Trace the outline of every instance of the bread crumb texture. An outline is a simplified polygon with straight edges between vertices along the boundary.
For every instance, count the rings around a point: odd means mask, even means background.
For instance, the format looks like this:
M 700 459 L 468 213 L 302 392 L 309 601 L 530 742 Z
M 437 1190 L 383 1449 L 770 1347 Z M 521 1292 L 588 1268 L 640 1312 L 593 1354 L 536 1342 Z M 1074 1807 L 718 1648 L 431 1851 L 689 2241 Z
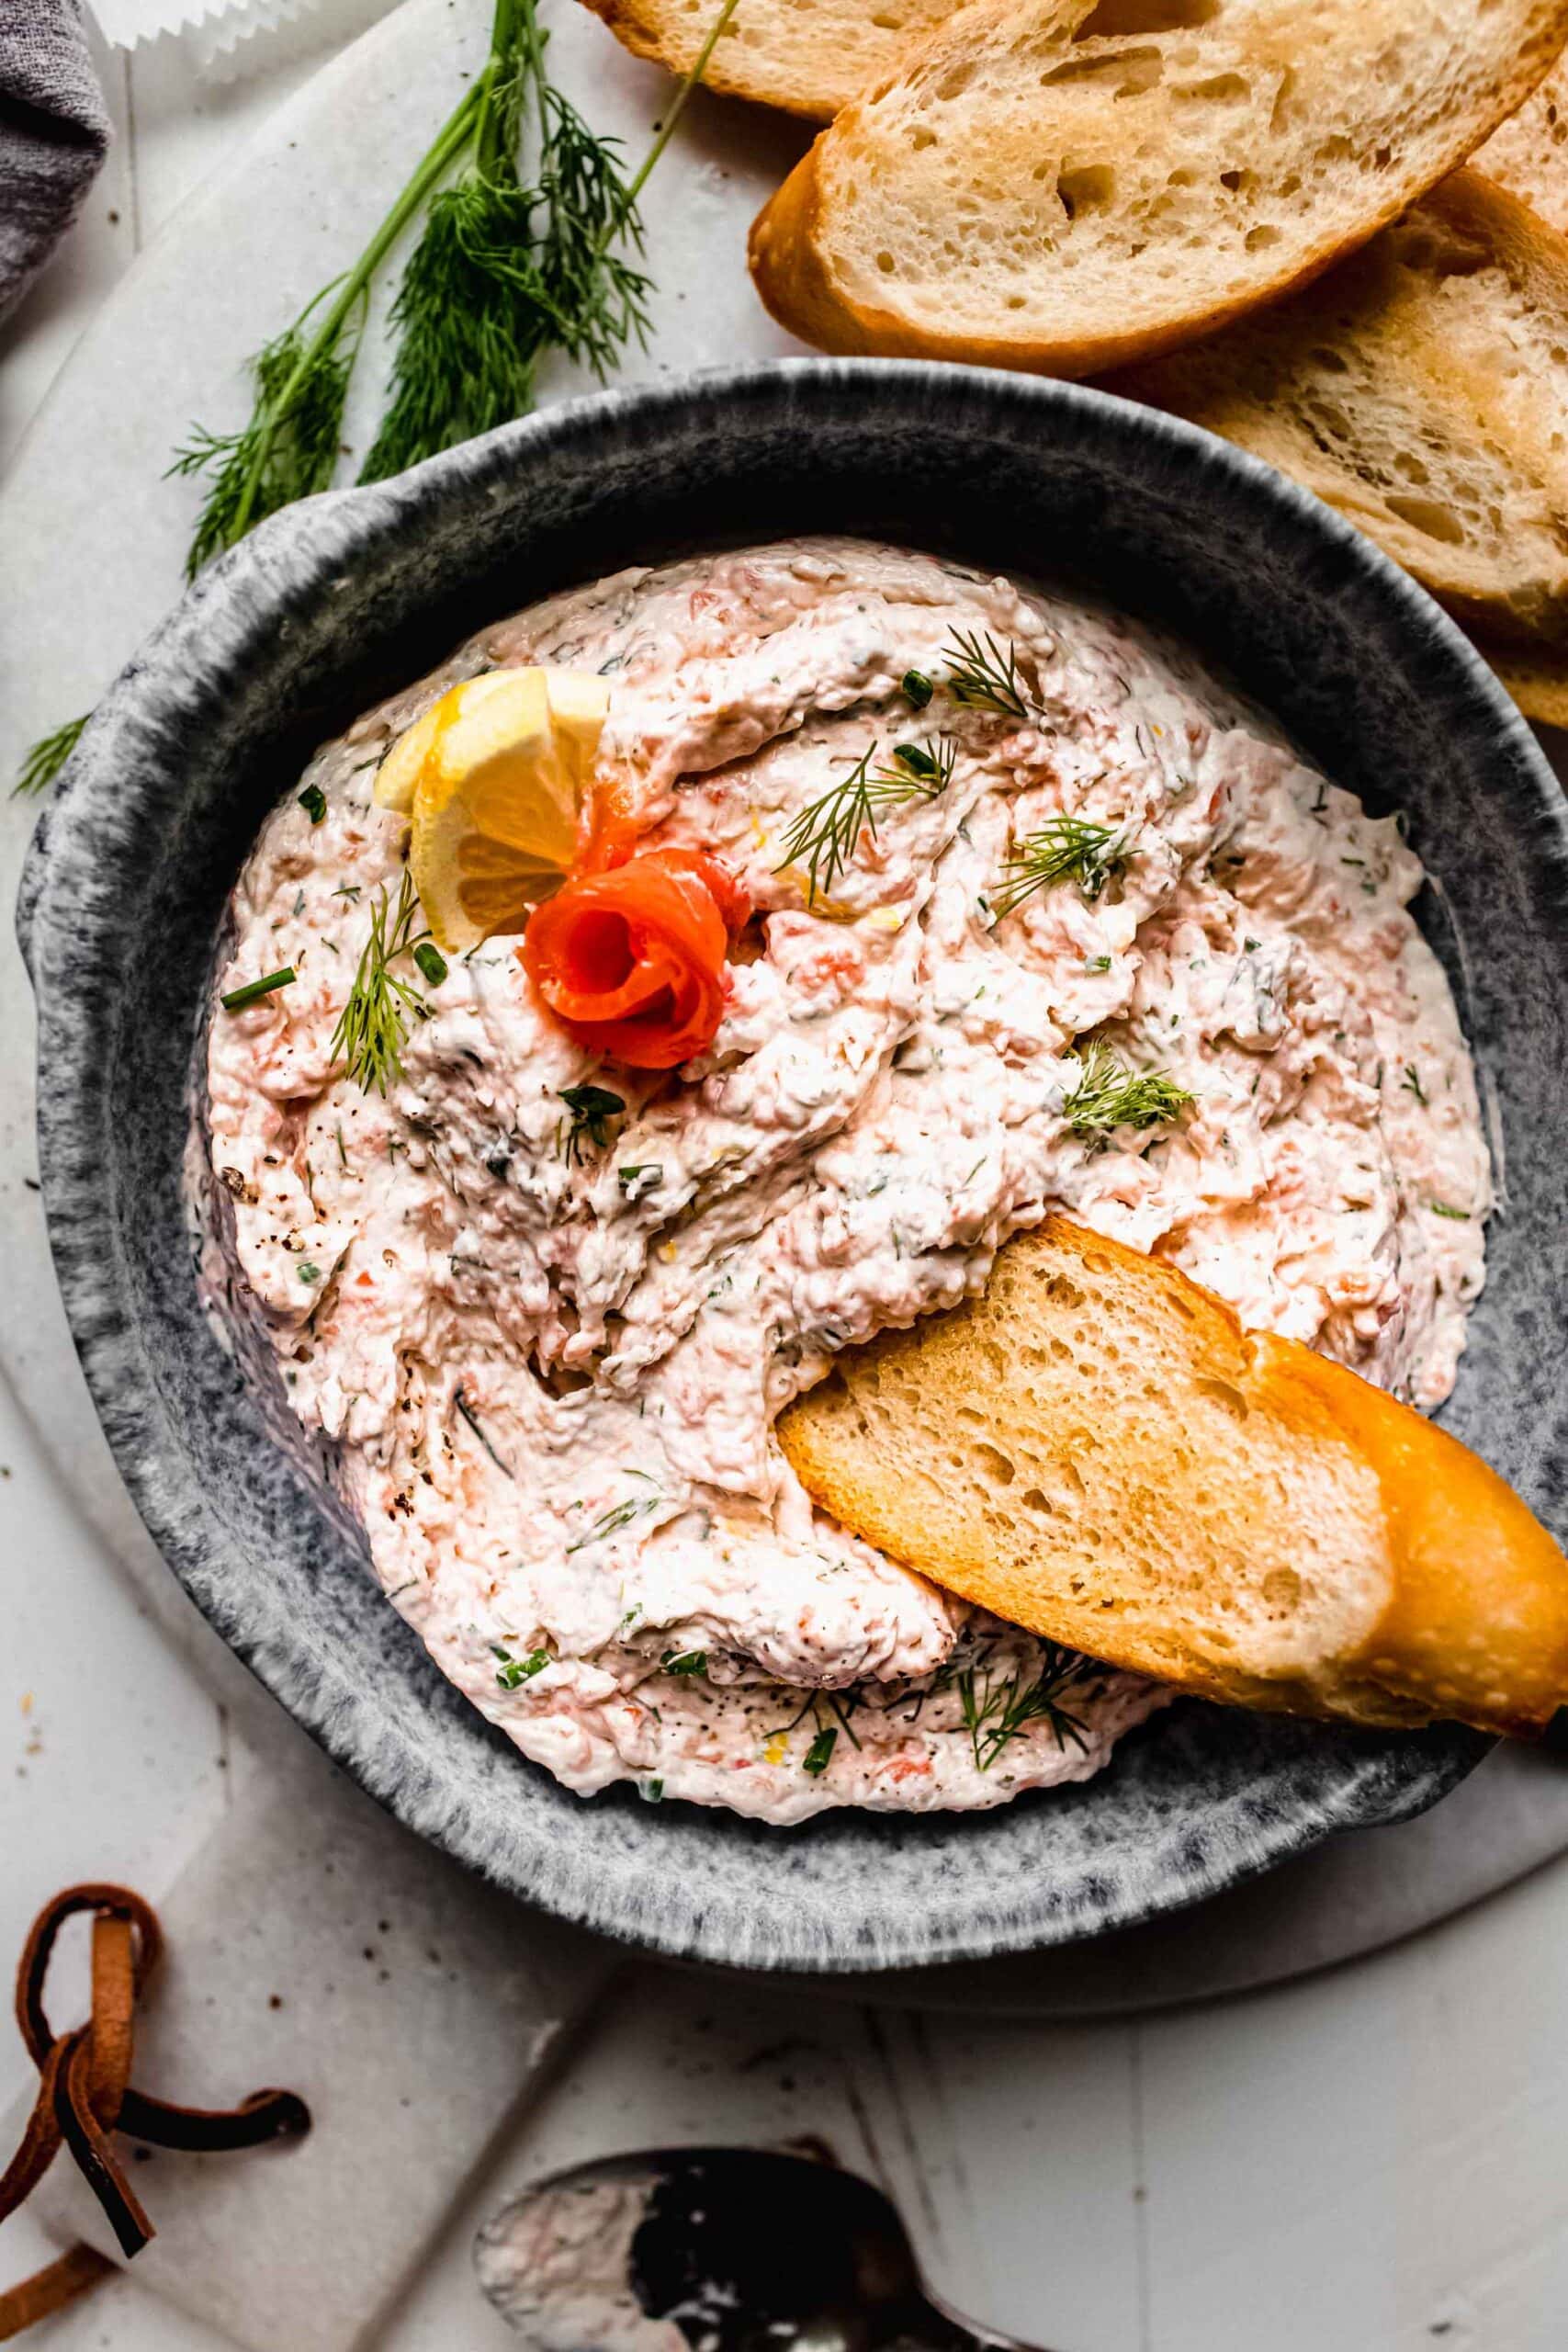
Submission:
M 1471 159 L 1473 165 L 1527 204 L 1560 233 L 1568 234 L 1568 59 L 1560 58 L 1541 84 L 1514 116 L 1505 122 Z
M 843 111 L 767 207 L 752 232 L 752 265 L 764 298 L 786 324 L 829 349 L 921 352 L 1077 375 L 1174 345 L 1281 291 L 1363 242 L 1454 165 L 1531 92 L 1568 38 L 1567 0 L 976 0 L 913 51 L 901 74 Z
M 1466 620 L 1501 646 L 1538 649 L 1568 643 L 1568 241 L 1480 173 L 1461 170 L 1350 260 L 1298 295 L 1196 345 L 1112 378 L 1113 388 L 1179 413 L 1254 451 L 1331 503 Z

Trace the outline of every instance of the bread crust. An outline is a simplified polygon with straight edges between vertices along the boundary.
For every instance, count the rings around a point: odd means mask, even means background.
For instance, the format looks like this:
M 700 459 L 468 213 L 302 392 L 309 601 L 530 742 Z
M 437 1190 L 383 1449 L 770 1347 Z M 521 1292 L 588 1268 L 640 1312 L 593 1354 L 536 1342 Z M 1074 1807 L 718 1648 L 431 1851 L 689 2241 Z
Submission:
M 721 39 L 704 74 L 705 86 L 721 94 L 767 105 L 807 121 L 827 123 L 863 88 L 892 68 L 900 51 L 918 38 L 892 28 L 879 28 L 872 7 L 863 7 L 861 47 L 852 52 L 865 70 L 846 71 L 849 60 L 827 26 L 818 32 L 792 11 L 793 0 L 773 0 L 778 25 L 776 38 L 767 38 L 772 27 L 746 27 L 757 36 L 750 40 Z M 710 9 L 691 17 L 666 0 L 582 0 L 631 53 L 679 75 L 688 71 L 712 20 Z M 917 17 L 931 5 L 922 0 Z M 856 13 L 853 0 L 845 13 Z
M 803 339 L 833 353 L 930 357 L 1065 377 L 1078 377 L 1148 358 L 1220 328 L 1254 308 L 1310 282 L 1386 225 L 1512 114 L 1544 75 L 1568 38 L 1568 0 L 1541 0 L 1529 11 L 1534 30 L 1483 103 L 1459 114 L 1420 163 L 1408 158 L 1368 177 L 1369 199 L 1354 220 L 1309 238 L 1275 267 L 1259 259 L 1227 298 L 1180 302 L 1145 324 L 1107 321 L 1101 327 L 1029 334 L 945 328 L 934 318 L 870 298 L 852 282 L 829 184 L 842 161 L 875 151 L 874 110 L 881 101 L 931 84 L 950 65 L 956 73 L 987 31 L 1002 34 L 1020 11 L 1014 0 L 972 0 L 961 18 L 914 46 L 900 74 L 846 107 L 762 209 L 752 227 L 748 255 L 758 291 L 774 319 Z M 1048 99 L 1041 107 L 1041 138 L 1052 131 Z M 1088 17 L 1091 0 L 1082 0 L 1077 17 Z
M 1516 649 L 1500 649 L 1482 638 L 1477 639 L 1477 648 L 1526 717 L 1540 724 L 1568 729 L 1568 652 L 1554 656 L 1551 652 L 1521 653 Z
M 828 1382 L 790 1407 L 777 1426 L 784 1453 L 809 1494 L 842 1522 L 932 1581 L 1026 1628 L 1220 1702 L 1385 1726 L 1458 1719 L 1490 1732 L 1537 1733 L 1568 1696 L 1568 1557 L 1490 1467 L 1438 1428 L 1345 1368 L 1289 1340 L 1245 1332 L 1230 1307 L 1173 1268 L 1055 1216 L 1006 1247 L 982 1298 L 840 1356 Z M 1104 1408 L 1057 1393 L 1050 1427 L 1030 1422 L 1029 1355 L 1073 1334 L 1075 1281 L 1089 1268 L 1107 1270 L 1115 1318 L 1107 1322 L 1105 1284 L 1094 1295 L 1093 1345 L 1134 1362 L 1156 1331 L 1178 1329 L 1186 1370 L 1160 1407 L 1166 1433 L 1157 1461 L 1139 1453 L 1137 1478 L 1123 1491 L 1055 1508 L 1052 1542 L 1020 1546 L 1014 1521 L 953 1508 L 934 1454 L 921 1466 L 890 1427 L 888 1397 L 929 1395 L 931 1419 L 1007 1458 L 1090 1462 L 1073 1416 Z M 1236 1457 L 1265 1438 L 1267 1446 L 1233 1490 L 1243 1516 L 1295 1457 L 1303 1474 L 1291 1492 L 1316 1498 L 1326 1478 L 1348 1508 L 1313 1519 L 1314 1571 L 1354 1586 L 1356 1606 L 1321 1619 L 1337 1630 L 1315 1653 L 1247 1638 L 1245 1595 L 1217 1556 L 1201 1556 L 1199 1589 L 1161 1594 L 1162 1618 L 1122 1566 L 1143 1544 L 1150 1506 L 1189 1512 L 1195 1547 L 1235 1467 L 1203 1435 L 1202 1398 L 1221 1390 L 1236 1400 Z M 1129 1376 L 1125 1390 L 1128 1443 L 1146 1444 L 1149 1411 Z M 1085 1513 L 1095 1520 L 1103 1573 L 1085 1581 L 1078 1532 Z

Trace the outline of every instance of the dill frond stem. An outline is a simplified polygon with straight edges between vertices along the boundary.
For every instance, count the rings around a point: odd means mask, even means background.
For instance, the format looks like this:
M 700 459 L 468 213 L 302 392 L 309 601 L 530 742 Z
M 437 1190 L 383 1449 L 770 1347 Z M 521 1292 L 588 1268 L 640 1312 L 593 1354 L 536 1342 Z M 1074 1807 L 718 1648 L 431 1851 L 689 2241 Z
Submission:
M 312 343 L 301 356 L 275 405 L 273 430 L 310 372 L 335 346 L 354 310 L 367 296 L 373 278 L 408 223 L 470 139 L 473 118 L 485 106 L 494 81 L 494 65 L 490 63 L 459 102 L 341 285 L 341 290 Z M 248 507 L 242 514 L 237 537 L 249 527 Z
M 721 6 L 691 68 L 682 78 L 652 144 L 627 187 L 626 209 L 634 207 L 652 173 L 660 159 L 693 92 L 702 81 L 718 42 L 739 4 L 739 0 L 724 0 Z
M 267 514 L 297 496 L 327 487 L 336 458 L 339 424 L 372 282 L 398 239 L 468 145 L 496 73 L 493 59 L 464 95 L 349 271 L 318 293 L 270 350 L 289 354 L 287 370 L 273 385 L 261 384 L 248 425 L 235 436 L 204 436 L 176 457 L 172 471 L 189 474 L 211 469 L 216 475 L 189 549 L 186 576 L 193 577 L 212 556 L 233 545 Z M 301 477 L 284 485 L 276 481 L 274 462 L 282 434 L 300 414 L 313 390 L 323 394 L 326 413 L 320 461 L 307 460 Z M 310 334 L 306 329 L 329 295 L 333 297 Z M 265 353 L 254 365 L 265 378 Z

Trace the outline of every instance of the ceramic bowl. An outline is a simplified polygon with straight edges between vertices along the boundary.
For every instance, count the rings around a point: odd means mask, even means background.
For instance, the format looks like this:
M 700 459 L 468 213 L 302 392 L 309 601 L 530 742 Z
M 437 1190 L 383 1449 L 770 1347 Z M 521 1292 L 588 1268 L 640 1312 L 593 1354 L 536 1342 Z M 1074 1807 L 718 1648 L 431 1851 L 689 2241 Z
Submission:
M 408 1824 L 533 1904 L 670 1954 L 754 1966 L 842 1972 L 981 1956 L 1089 1936 L 1193 1901 L 1336 1831 L 1417 1813 L 1471 1770 L 1486 1744 L 1463 1731 L 1377 1736 L 1181 1704 L 1128 1739 L 1102 1778 L 976 1815 L 836 1815 L 788 1833 L 618 1791 L 585 1804 L 522 1759 L 443 1679 L 371 1580 L 362 1538 L 332 1500 L 269 1362 L 247 1363 L 202 1309 L 182 1187 L 193 1069 L 225 899 L 259 823 L 317 742 L 488 619 L 634 560 L 824 528 L 861 532 L 1090 587 L 1179 630 L 1250 687 L 1331 774 L 1382 812 L 1402 806 L 1435 883 L 1419 910 L 1458 989 L 1495 1130 L 1506 1201 L 1448 1426 L 1486 1455 L 1549 1521 L 1564 1526 L 1567 1320 L 1568 835 L 1562 799 L 1528 731 L 1460 635 L 1415 586 L 1325 509 L 1256 462 L 1190 427 L 1086 389 L 914 364 L 800 361 L 572 402 L 463 447 L 389 484 L 313 500 L 269 522 L 200 579 L 107 695 L 41 827 L 24 882 L 20 923 L 39 1005 L 41 1170 L 60 1283 L 94 1396 L 127 1483 L 172 1568 L 254 1671 L 342 1764 Z

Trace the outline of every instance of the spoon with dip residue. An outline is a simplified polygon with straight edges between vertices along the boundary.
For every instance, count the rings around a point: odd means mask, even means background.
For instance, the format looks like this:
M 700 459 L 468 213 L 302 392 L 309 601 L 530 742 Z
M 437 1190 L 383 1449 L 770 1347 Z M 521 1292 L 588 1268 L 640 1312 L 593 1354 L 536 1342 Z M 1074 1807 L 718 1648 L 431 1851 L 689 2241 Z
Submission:
M 979 2328 L 942 2304 L 921 2279 L 903 2222 L 885 2194 L 860 2177 L 808 2157 L 733 2148 L 690 2148 L 638 2152 L 577 2166 L 542 2180 L 502 2208 L 476 2237 L 475 2258 L 480 2286 L 507 2323 L 537 2352 L 1031 2352 L 1016 2339 Z

